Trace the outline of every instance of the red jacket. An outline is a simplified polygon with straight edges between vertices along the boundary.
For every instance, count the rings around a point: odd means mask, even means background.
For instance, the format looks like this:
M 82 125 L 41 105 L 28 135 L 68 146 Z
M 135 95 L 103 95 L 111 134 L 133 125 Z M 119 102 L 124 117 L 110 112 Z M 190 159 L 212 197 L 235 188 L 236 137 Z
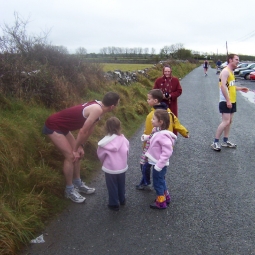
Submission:
M 160 89 L 163 93 L 164 94 L 167 92 L 172 97 L 168 100 L 163 100 L 163 102 L 165 102 L 174 114 L 176 116 L 178 116 L 178 112 L 177 99 L 182 93 L 182 88 L 181 86 L 178 78 L 172 76 L 168 78 L 167 78 L 164 76 L 161 77 L 156 79 L 153 89 Z

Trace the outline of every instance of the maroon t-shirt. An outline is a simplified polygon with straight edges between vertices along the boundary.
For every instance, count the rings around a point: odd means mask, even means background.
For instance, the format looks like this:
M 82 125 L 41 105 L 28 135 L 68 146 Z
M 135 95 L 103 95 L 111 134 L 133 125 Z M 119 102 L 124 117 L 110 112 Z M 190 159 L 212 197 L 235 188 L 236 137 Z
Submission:
M 95 101 L 86 102 L 88 103 L 78 105 L 65 109 L 50 116 L 48 118 L 45 123 L 45 126 L 50 129 L 54 131 L 58 131 L 61 132 L 66 133 L 70 131 L 78 130 L 78 129 L 82 128 L 86 120 L 87 119 L 83 116 L 83 112 L 84 108 L 88 106 L 93 104 L 97 104 L 101 106 L 96 99 Z

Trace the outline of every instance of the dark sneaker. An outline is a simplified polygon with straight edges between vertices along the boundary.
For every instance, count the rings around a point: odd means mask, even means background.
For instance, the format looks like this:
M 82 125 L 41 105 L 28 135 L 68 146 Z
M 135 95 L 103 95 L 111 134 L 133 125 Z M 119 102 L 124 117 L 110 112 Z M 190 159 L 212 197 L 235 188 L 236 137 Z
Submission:
M 125 204 L 126 206 L 126 199 L 122 202 L 120 202 L 120 205 L 124 206 Z
M 211 144 L 211 148 L 216 151 L 220 152 L 221 150 L 221 148 L 219 142 L 213 142 L 215 143 Z
M 140 185 L 136 185 L 136 189 L 139 190 L 144 190 L 151 191 L 152 189 L 151 185 L 147 185 L 141 184 Z
M 111 210 L 115 211 L 119 211 L 119 206 L 117 205 L 108 205 L 108 208 Z
M 237 147 L 237 145 L 229 141 L 221 143 L 221 145 L 222 147 L 235 148 Z
M 142 184 L 138 184 L 140 185 L 136 185 L 136 189 L 139 190 L 144 190 L 144 185 Z

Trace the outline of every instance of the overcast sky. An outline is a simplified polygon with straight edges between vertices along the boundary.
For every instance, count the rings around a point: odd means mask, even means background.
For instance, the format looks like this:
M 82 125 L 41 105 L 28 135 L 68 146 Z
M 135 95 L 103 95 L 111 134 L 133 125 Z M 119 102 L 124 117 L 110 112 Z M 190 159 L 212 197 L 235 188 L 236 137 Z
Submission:
M 158 52 L 165 46 L 180 43 L 186 48 L 194 51 L 205 52 L 209 54 L 226 53 L 226 40 L 228 45 L 228 52 L 231 53 L 255 55 L 255 15 L 254 0 L 234 0 L 230 1 L 224 0 L 167 0 L 163 1 L 159 0 L 66 0 L 45 0 L 41 1 L 29 0 L 0 0 L 0 24 L 14 25 L 14 12 L 18 13 L 22 19 L 30 21 L 27 27 L 28 33 L 37 35 L 50 31 L 47 41 L 53 45 L 66 47 L 70 53 L 74 53 L 77 48 L 84 47 L 90 53 L 99 53 L 102 48 L 110 46 L 125 48 L 132 48 L 136 47 L 154 49 Z

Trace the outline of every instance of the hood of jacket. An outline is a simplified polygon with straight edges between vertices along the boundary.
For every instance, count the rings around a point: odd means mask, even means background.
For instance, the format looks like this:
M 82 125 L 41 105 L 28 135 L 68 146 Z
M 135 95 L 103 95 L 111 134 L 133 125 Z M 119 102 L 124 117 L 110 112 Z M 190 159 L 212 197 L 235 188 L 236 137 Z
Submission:
M 124 139 L 114 139 L 119 136 L 115 134 L 111 135 L 108 135 L 106 136 L 98 142 L 98 146 L 110 151 L 115 151 L 113 152 L 119 151 L 120 147 L 122 146 L 123 140 Z M 119 135 L 122 136 L 124 135 Z
M 161 130 L 161 131 L 154 133 L 156 134 L 161 133 L 163 135 L 167 135 L 169 137 L 171 137 L 169 138 L 173 141 L 173 145 L 174 143 L 177 139 L 177 136 L 172 132 L 168 130 Z
M 153 107 L 155 110 L 160 109 L 168 110 L 168 107 L 166 103 L 162 102 L 159 103 L 161 104 L 155 105 Z

